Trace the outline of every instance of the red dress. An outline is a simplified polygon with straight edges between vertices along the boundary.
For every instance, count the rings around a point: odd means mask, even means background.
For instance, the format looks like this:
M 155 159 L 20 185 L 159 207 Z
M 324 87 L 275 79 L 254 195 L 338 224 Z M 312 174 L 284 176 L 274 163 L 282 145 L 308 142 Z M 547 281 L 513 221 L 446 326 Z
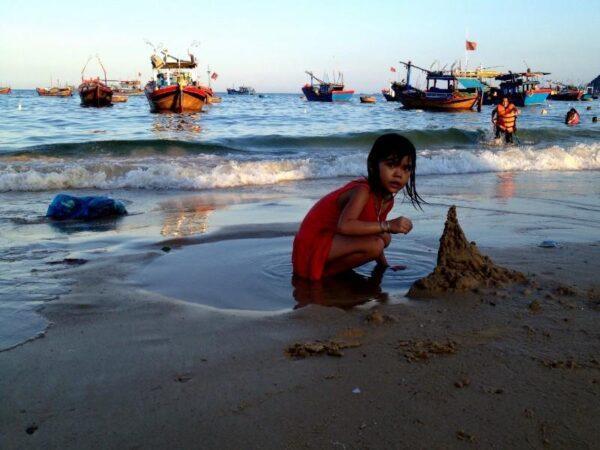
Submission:
M 377 209 L 380 200 L 376 200 L 375 194 L 371 191 L 367 179 L 357 179 L 330 193 L 317 202 L 306 215 L 294 240 L 292 258 L 293 270 L 295 275 L 313 280 L 318 280 L 322 277 L 324 268 L 328 257 L 341 213 L 338 203 L 340 195 L 358 186 L 362 185 L 369 188 L 369 198 L 358 218 L 359 220 L 376 222 L 386 220 L 387 215 L 393 206 L 393 199 L 378 218 Z

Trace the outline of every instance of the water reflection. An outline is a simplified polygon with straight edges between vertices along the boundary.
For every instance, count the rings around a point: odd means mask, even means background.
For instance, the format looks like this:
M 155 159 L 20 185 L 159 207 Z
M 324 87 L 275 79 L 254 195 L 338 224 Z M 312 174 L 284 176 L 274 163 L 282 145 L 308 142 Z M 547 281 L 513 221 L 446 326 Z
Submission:
M 81 232 L 104 232 L 117 230 L 120 222 L 124 216 L 116 216 L 107 218 L 90 221 L 70 220 L 65 220 L 61 221 L 48 219 L 48 222 L 52 228 L 61 233 L 70 234 Z
M 200 133 L 202 129 L 199 122 L 201 116 L 200 113 L 184 114 L 178 114 L 162 113 L 153 116 L 152 131 L 156 133 L 168 133 L 172 132 L 177 133 L 186 132 L 195 134 Z
M 165 212 L 164 222 L 161 231 L 161 235 L 169 237 L 179 237 L 206 233 L 209 228 L 208 220 L 210 216 L 219 206 L 202 198 L 198 197 L 188 197 L 187 198 L 173 199 L 160 205 Z
M 516 191 L 516 187 L 514 179 L 514 175 L 511 171 L 506 173 L 501 173 L 497 175 L 496 184 L 495 197 L 503 200 L 507 200 L 515 196 Z
M 333 277 L 328 277 L 318 281 L 311 281 L 296 276 L 292 276 L 292 284 L 294 288 L 293 295 L 297 303 L 295 309 L 311 304 L 316 304 L 324 306 L 332 306 L 346 309 L 375 300 L 385 303 L 389 298 L 388 293 L 382 291 L 381 284 L 385 270 L 379 267 L 375 267 L 369 276 L 364 276 L 354 271 L 350 271 Z

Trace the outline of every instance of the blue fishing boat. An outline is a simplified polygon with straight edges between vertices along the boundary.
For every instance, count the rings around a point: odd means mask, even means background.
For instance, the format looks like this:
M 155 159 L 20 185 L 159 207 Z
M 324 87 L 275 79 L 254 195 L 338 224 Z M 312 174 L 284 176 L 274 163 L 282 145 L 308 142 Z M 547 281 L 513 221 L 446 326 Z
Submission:
M 538 78 L 544 75 L 549 75 L 549 73 L 541 72 L 534 72 L 527 70 L 526 72 L 516 73 L 509 72 L 498 76 L 495 79 L 501 82 L 499 88 L 493 91 L 496 95 L 490 98 L 490 103 L 496 104 L 500 102 L 503 97 L 508 97 L 511 103 L 521 107 L 526 106 L 542 104 L 546 101 L 547 97 L 552 93 L 552 89 L 539 87 L 540 83 Z
M 313 72 L 305 71 L 310 77 L 310 84 L 307 84 L 302 87 L 302 91 L 308 101 L 331 102 L 350 101 L 354 93 L 354 90 L 345 90 L 344 88 L 343 75 L 339 74 L 338 79 L 333 82 L 326 82 L 314 76 Z
M 227 88 L 227 91 L 228 95 L 254 95 L 255 93 L 255 89 L 249 86 L 239 86 L 239 88 L 238 89 L 232 88 Z

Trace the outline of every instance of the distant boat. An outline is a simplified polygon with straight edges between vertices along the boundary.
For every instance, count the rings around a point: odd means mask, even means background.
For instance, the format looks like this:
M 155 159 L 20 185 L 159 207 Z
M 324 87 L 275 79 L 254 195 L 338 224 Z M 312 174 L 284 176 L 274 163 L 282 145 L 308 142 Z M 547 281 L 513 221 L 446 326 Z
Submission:
M 305 73 L 310 76 L 310 84 L 307 84 L 302 87 L 302 91 L 308 101 L 327 102 L 331 102 L 350 101 L 354 93 L 354 90 L 345 90 L 343 79 L 343 75 L 339 74 L 338 79 L 333 82 L 326 82 L 314 76 L 313 72 L 307 71 Z
M 390 83 L 390 87 L 387 89 L 382 89 L 382 94 L 387 101 L 396 102 L 400 102 L 400 93 L 406 89 L 407 85 L 404 80 L 400 82 L 394 81 Z
M 407 88 L 400 93 L 400 101 L 403 105 L 405 109 L 415 109 L 441 111 L 449 111 L 470 110 L 476 106 L 480 109 L 480 104 L 482 97 L 481 90 L 477 89 L 461 89 L 457 77 L 450 72 L 436 71 L 430 71 L 414 65 L 409 61 L 408 63 L 400 62 L 407 67 L 407 75 L 406 80 Z M 416 88 L 410 85 L 411 72 L 413 67 L 426 73 L 426 79 L 427 85 L 424 91 Z
M 12 91 L 10 87 L 0 87 L 0 95 L 6 95 L 11 93 Z
M 238 89 L 232 88 L 227 88 L 227 93 L 230 95 L 254 95 L 255 93 L 255 89 L 249 86 L 239 86 L 239 88 Z
M 376 98 L 373 96 L 368 96 L 364 95 L 366 96 L 360 96 L 360 102 L 363 103 L 376 103 Z
M 120 103 L 127 102 L 128 100 L 128 95 L 116 94 L 113 93 L 112 100 L 113 103 Z
M 95 107 L 106 107 L 112 105 L 112 98 L 113 92 L 107 83 L 106 71 L 99 57 L 96 57 L 104 73 L 104 82 L 100 81 L 99 77 L 86 79 L 84 77 L 84 73 L 88 63 L 90 62 L 91 57 L 86 63 L 81 72 L 82 76 L 82 82 L 78 88 L 82 106 Z
M 540 87 L 539 77 L 550 74 L 543 72 L 533 72 L 528 69 L 526 72 L 516 73 L 510 72 L 495 77 L 496 80 L 501 81 L 499 88 L 492 89 L 490 98 L 486 99 L 484 103 L 493 104 L 498 104 L 503 97 L 507 97 L 511 103 L 517 106 L 526 106 L 543 104 L 552 92 L 552 89 Z
M 113 90 L 97 78 L 92 79 L 84 79 L 78 88 L 82 106 L 95 107 L 105 107 L 112 105 Z
M 111 87 L 114 93 L 129 96 L 143 95 L 144 91 L 141 87 L 141 80 L 107 80 L 112 82 Z
M 73 95 L 73 89 L 70 87 L 62 87 L 64 88 L 56 87 L 51 87 L 49 88 L 36 88 L 36 92 L 37 92 L 39 96 L 62 97 L 69 97 Z
M 145 86 L 145 93 L 152 112 L 173 112 L 177 113 L 192 112 L 200 112 L 205 104 L 209 103 L 209 97 L 213 96 L 212 89 L 200 85 L 195 78 L 193 69 L 198 66 L 193 54 L 189 54 L 190 60 L 182 60 L 162 51 L 163 57 L 153 54 L 151 60 L 153 71 L 153 79 Z
M 559 85 L 554 89 L 550 88 L 552 91 L 548 97 L 549 100 L 567 101 L 577 101 L 581 99 L 584 94 L 584 91 L 573 86 L 569 86 Z

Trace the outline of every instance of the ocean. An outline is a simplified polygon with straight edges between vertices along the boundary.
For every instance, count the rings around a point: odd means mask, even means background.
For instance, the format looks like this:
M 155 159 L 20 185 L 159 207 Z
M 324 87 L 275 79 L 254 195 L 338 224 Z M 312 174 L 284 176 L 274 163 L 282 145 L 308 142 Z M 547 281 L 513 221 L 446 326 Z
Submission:
M 210 307 L 278 311 L 295 306 L 291 279 L 290 236 L 270 224 L 297 224 L 317 198 L 350 179 L 366 174 L 366 156 L 376 136 L 393 131 L 406 135 L 418 147 L 417 187 L 428 203 L 421 214 L 398 201 L 397 214 L 412 214 L 415 229 L 407 246 L 393 244 L 390 255 L 410 266 L 406 274 L 385 276 L 382 293 L 396 294 L 434 266 L 436 242 L 447 205 L 458 204 L 468 236 L 489 246 L 534 245 L 547 238 L 560 242 L 599 241 L 600 217 L 600 125 L 590 120 L 600 112 L 599 102 L 550 102 L 543 106 L 522 108 L 515 146 L 495 145 L 490 121 L 491 107 L 484 107 L 482 113 L 438 113 L 402 110 L 399 103 L 386 102 L 380 95 L 376 104 L 359 104 L 358 96 L 348 104 L 307 103 L 299 93 L 258 96 L 222 96 L 224 101 L 194 115 L 151 114 L 145 96 L 131 97 L 128 102 L 101 109 L 80 107 L 77 95 L 70 98 L 39 97 L 35 91 L 18 90 L 0 99 L 0 349 L 10 348 L 44 332 L 49 324 L 38 310 L 71 288 L 63 272 L 82 261 L 108 254 L 128 254 L 165 239 L 219 235 L 230 241 L 247 232 L 250 239 L 270 239 L 275 244 L 260 252 L 249 241 L 240 246 L 227 242 L 211 261 L 210 244 L 203 247 L 205 283 L 228 285 L 229 271 L 248 274 L 237 284 L 212 290 Z M 86 224 L 49 222 L 44 216 L 49 203 L 59 191 L 79 195 L 110 195 L 123 201 L 131 214 L 123 219 Z M 151 271 L 137 280 L 164 278 L 155 289 L 168 295 L 169 271 Z M 239 292 L 249 292 L 257 288 L 264 302 L 227 302 Z M 571 128 L 564 125 L 564 115 L 574 105 L 581 113 L 581 124 Z M 225 255 L 243 246 L 244 259 L 230 262 Z M 185 260 L 170 255 L 179 274 L 186 270 Z

